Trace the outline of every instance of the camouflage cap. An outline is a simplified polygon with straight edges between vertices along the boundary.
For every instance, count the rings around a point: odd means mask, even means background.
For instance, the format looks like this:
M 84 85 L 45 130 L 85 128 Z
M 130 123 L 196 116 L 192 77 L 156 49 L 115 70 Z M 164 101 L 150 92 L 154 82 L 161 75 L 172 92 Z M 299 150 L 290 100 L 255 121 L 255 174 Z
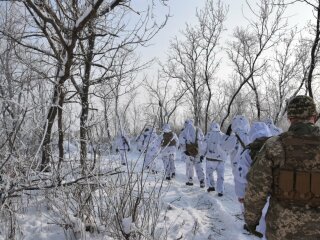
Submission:
M 301 95 L 293 97 L 288 104 L 287 110 L 287 114 L 288 118 L 294 118 L 305 119 L 315 115 L 317 115 L 316 105 L 311 97 L 302 95 Z

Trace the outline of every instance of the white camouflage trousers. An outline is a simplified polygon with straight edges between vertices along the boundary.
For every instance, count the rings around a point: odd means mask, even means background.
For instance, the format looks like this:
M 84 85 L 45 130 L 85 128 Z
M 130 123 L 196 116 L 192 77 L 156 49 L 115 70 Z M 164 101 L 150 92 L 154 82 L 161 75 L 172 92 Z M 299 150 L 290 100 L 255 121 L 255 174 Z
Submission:
M 217 192 L 219 193 L 223 193 L 224 191 L 224 177 L 225 165 L 224 161 L 214 161 L 206 160 L 206 178 L 207 186 L 209 187 L 216 187 Z M 216 186 L 215 186 L 215 182 L 213 174 L 214 171 L 218 172 L 217 173 L 217 182 Z
M 187 156 L 187 154 L 185 159 L 186 163 L 186 174 L 188 181 L 188 182 L 192 183 L 193 182 L 194 172 L 194 167 L 199 181 L 204 181 L 204 172 L 203 168 L 202 163 L 200 160 L 200 156 L 193 157 L 191 156 Z
M 127 162 L 127 157 L 126 150 L 124 150 L 120 149 L 119 152 L 120 156 L 121 164 L 126 164 Z
M 162 158 L 164 166 L 165 174 L 166 177 L 172 177 L 172 174 L 175 173 L 175 161 L 174 163 L 175 159 L 175 154 L 173 153 L 169 153 L 171 154 L 163 154 Z
M 154 154 L 150 153 L 146 153 L 145 156 L 143 165 L 143 169 L 157 170 L 156 169 L 156 162 L 157 156 Z

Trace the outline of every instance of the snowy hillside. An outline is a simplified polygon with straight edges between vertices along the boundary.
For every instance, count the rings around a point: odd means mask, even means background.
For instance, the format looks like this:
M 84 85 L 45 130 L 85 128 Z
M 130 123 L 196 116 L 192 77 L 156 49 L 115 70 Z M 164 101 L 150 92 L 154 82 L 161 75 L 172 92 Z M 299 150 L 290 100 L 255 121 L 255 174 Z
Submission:
M 226 240 L 235 239 L 257 239 L 250 235 L 242 229 L 244 223 L 240 211 L 240 207 L 236 200 L 233 187 L 233 179 L 229 162 L 227 161 L 225 177 L 225 193 L 223 197 L 218 197 L 216 192 L 207 193 L 206 188 L 200 188 L 198 181 L 194 181 L 194 186 L 185 186 L 185 163 L 181 161 L 178 153 L 176 163 L 176 178 L 170 181 L 163 180 L 161 187 L 161 196 L 162 206 L 161 213 L 157 221 L 157 232 L 158 239 L 191 239 L 195 240 L 210 239 L 222 239 Z M 29 198 L 28 202 L 20 202 L 26 206 L 18 215 L 17 223 L 21 239 L 31 240 L 49 239 L 47 240 L 62 239 L 119 239 L 111 237 L 104 231 L 90 233 L 83 230 L 84 227 L 77 217 L 68 216 L 68 221 L 74 226 L 69 226 L 62 216 L 56 216 L 61 213 L 59 207 L 52 204 L 48 204 L 48 200 L 44 197 L 38 196 L 35 198 Z M 163 177 L 163 169 L 161 159 L 157 159 L 157 167 L 160 171 L 156 174 L 151 174 L 145 173 L 145 191 L 156 182 L 162 181 Z M 137 152 L 130 152 L 128 157 L 129 161 L 129 165 L 134 163 L 139 159 L 134 171 L 140 171 L 142 160 Z M 101 165 L 119 164 L 119 160 L 117 155 L 112 155 L 103 159 Z M 124 227 L 130 231 L 131 218 L 123 220 Z M 129 166 L 123 166 L 120 168 L 126 172 Z M 5 239 L 3 235 L 0 239 Z

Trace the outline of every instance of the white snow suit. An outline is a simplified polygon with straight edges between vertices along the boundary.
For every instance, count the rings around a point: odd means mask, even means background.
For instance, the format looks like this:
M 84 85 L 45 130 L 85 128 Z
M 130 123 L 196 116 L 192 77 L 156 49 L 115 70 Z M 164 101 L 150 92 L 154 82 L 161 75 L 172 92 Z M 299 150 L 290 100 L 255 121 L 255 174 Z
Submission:
M 236 194 L 238 197 L 238 199 L 243 199 L 244 197 L 247 184 L 247 173 L 248 173 L 250 169 L 252 164 L 252 160 L 250 154 L 250 149 L 245 149 L 240 155 L 240 160 L 239 158 L 238 167 L 235 176 L 235 186 Z M 272 135 L 268 126 L 263 122 L 254 122 L 251 127 L 249 134 L 251 143 L 255 141 L 256 139 L 264 137 L 271 137 Z M 259 226 L 257 228 L 258 231 L 264 234 L 265 232 L 265 216 L 269 203 L 267 203 L 264 208 L 263 210 L 263 214 L 260 220 Z M 241 207 L 243 211 L 243 207 L 241 203 Z
M 150 137 L 155 130 L 153 128 L 147 127 L 141 135 L 136 139 L 137 145 L 137 149 L 141 152 L 145 153 L 150 143 Z
M 218 123 L 213 122 L 210 129 L 205 138 L 205 149 L 204 154 L 206 158 L 206 179 L 207 187 L 212 188 L 216 188 L 218 193 L 224 193 L 224 180 L 225 162 L 227 155 L 224 149 L 225 147 L 225 134 L 220 131 L 220 127 Z M 217 171 L 217 186 L 215 186 L 215 182 L 213 176 L 213 171 Z
M 122 133 L 118 133 L 118 137 L 117 135 L 115 142 L 116 151 L 119 152 L 120 156 L 121 164 L 125 165 L 127 162 L 127 151 L 130 151 L 131 147 L 129 138 L 124 134 L 126 133 L 120 134 Z
M 270 131 L 272 135 L 273 136 L 275 136 L 279 135 L 283 132 L 282 129 L 275 126 L 274 123 L 272 119 L 269 119 L 265 120 L 266 125 L 268 126 Z
M 184 128 L 180 131 L 179 138 L 179 148 L 181 155 L 180 154 L 181 158 L 181 161 L 186 162 L 187 157 L 188 157 L 185 153 L 186 149 L 185 144 L 181 144 L 185 142 L 184 137 L 185 139 L 184 134 L 185 136 L 184 130 L 190 121 L 191 120 L 186 120 L 184 124 Z
M 236 195 L 240 198 L 244 198 L 246 185 L 247 185 L 247 181 L 246 177 L 248 173 L 252 163 L 252 160 L 250 154 L 250 149 L 244 149 L 240 155 L 240 157 L 236 171 L 235 178 L 235 183 Z M 249 134 L 250 138 L 250 143 L 254 142 L 257 139 L 263 137 L 269 137 L 272 135 L 267 125 L 263 122 L 254 122 L 251 127 Z
M 196 129 L 193 125 L 192 121 L 189 120 L 186 126 L 179 136 L 181 136 L 181 140 L 180 145 L 182 146 L 181 149 L 186 149 L 186 144 L 191 144 L 197 142 L 199 150 L 198 154 L 196 156 L 192 156 L 186 151 L 183 152 L 186 154 L 186 174 L 188 183 L 193 183 L 194 169 L 195 168 L 200 185 L 204 185 L 204 173 L 202 164 L 203 158 L 201 158 L 203 150 L 203 146 L 204 136 L 200 128 Z M 197 138 L 196 135 L 196 131 L 197 133 Z
M 174 132 L 172 132 L 169 125 L 166 123 L 163 127 L 163 133 L 160 137 L 159 143 L 160 141 L 162 149 L 161 152 L 162 157 L 165 173 L 165 175 L 168 180 L 175 176 L 175 162 L 176 150 L 179 145 L 179 140 L 177 136 Z
M 244 116 L 240 115 L 238 115 L 233 118 L 231 126 L 233 132 L 230 136 L 226 136 L 226 143 L 224 144 L 225 148 L 225 150 L 228 154 L 230 158 L 232 169 L 233 176 L 235 176 L 238 163 L 241 154 L 244 148 L 242 145 L 242 142 L 245 146 L 250 143 L 249 135 L 248 134 L 250 127 L 248 119 Z
M 155 162 L 158 156 L 160 151 L 160 147 L 159 138 L 155 131 L 152 129 L 150 133 L 146 138 L 147 139 L 147 144 L 145 144 L 145 151 L 144 149 L 145 154 L 143 166 L 144 169 L 150 169 L 155 171 L 156 169 L 155 164 L 156 166 Z

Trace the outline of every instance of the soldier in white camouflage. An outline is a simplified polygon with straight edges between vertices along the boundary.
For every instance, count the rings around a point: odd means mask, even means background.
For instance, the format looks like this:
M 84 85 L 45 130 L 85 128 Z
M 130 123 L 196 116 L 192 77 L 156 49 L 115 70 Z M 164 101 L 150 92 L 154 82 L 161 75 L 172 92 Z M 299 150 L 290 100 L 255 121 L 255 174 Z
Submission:
M 268 240 L 302 240 L 320 239 L 320 130 L 315 124 L 318 117 L 316 106 L 312 98 L 305 96 L 296 96 L 289 102 L 287 110 L 287 117 L 291 124 L 287 132 L 282 133 L 281 135 L 270 138 L 265 144 L 259 153 L 249 172 L 247 177 L 248 183 L 244 201 L 245 213 L 245 229 L 259 237 L 263 236 L 256 231 L 256 226 L 258 225 L 262 210 L 269 196 L 270 196 L 270 205 L 267 213 L 266 222 L 266 236 Z
M 166 180 L 170 180 L 175 177 L 175 164 L 176 152 L 177 148 L 179 145 L 179 140 L 177 136 L 171 129 L 170 125 L 168 124 L 164 124 L 163 127 L 163 132 L 159 140 L 162 149 L 161 153 L 164 166 Z

